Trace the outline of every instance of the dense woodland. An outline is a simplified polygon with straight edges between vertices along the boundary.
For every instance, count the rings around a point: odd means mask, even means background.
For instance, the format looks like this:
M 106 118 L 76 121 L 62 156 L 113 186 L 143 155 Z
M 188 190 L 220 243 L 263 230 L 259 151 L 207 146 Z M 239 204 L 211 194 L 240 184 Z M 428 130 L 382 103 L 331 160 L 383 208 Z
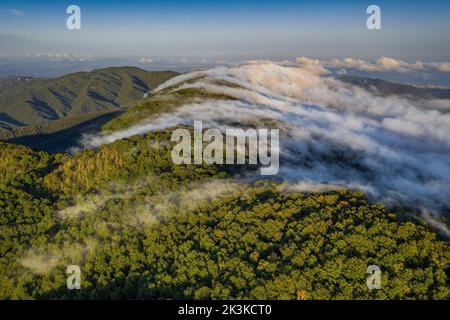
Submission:
M 0 295 L 0 299 L 159 299 L 185 298 L 208 299 L 449 299 L 450 253 L 448 241 L 439 238 L 435 232 L 414 218 L 392 212 L 382 205 L 369 203 L 361 193 L 344 190 L 322 193 L 299 193 L 288 191 L 284 184 L 272 181 L 243 182 L 220 166 L 195 165 L 177 166 L 170 159 L 170 131 L 164 131 L 120 141 L 74 155 L 39 152 L 20 146 L 0 142 Z M 373 263 L 381 267 L 382 272 L 382 290 L 371 290 L 366 287 L 366 268 Z M 68 290 L 66 286 L 66 267 L 73 264 L 81 266 L 82 290 Z M 127 119 L 123 117 L 109 125 L 111 129 Z
M 142 101 L 143 97 L 156 87 L 178 74 L 172 71 L 147 71 L 133 67 L 112 67 L 92 71 L 71 73 L 57 78 L 48 78 L 8 77 L 0 79 L 0 126 L 0 130 L 10 131 L 26 126 L 30 127 L 14 132 L 15 136 L 25 133 L 32 133 L 36 130 L 53 131 L 58 128 L 65 129 L 68 125 L 82 121 L 84 116 L 91 117 L 98 113 L 110 111 L 120 111 L 124 108 L 130 107 Z M 52 122 L 66 118 L 70 118 L 67 122 L 60 121 L 54 125 Z M 0 138 L 9 136 L 5 133 L 0 133 Z

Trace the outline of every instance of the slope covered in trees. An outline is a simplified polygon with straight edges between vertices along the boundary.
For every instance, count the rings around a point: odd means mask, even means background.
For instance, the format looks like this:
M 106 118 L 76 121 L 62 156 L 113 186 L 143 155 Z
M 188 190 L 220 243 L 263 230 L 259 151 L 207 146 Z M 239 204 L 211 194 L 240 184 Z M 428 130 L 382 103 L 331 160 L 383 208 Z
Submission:
M 87 113 L 114 110 L 134 105 L 142 99 L 146 93 L 177 74 L 171 71 L 150 72 L 134 67 L 116 67 L 95 70 L 90 72 L 80 72 L 68 74 L 59 78 L 42 79 L 19 77 L 8 77 L 0 80 L 0 129 L 7 130 L 12 130 L 19 127 L 28 126 L 44 125 L 55 120 L 83 115 Z
M 170 298 L 303 299 L 345 298 L 352 299 L 446 299 L 450 297 L 448 282 L 450 253 L 448 243 L 416 219 L 395 214 L 381 205 L 369 203 L 361 193 L 340 190 L 323 193 L 301 193 L 289 191 L 286 185 L 270 181 L 246 182 L 237 180 L 221 166 L 196 165 L 176 166 L 170 160 L 171 143 L 169 130 L 123 140 L 72 156 L 60 154 L 52 155 L 0 142 L 0 238 L 0 298 L 53 299 L 141 298 L 160 299 Z M 68 290 L 66 286 L 66 267 L 74 264 L 80 266 L 82 273 L 82 290 Z M 380 266 L 382 273 L 382 289 L 370 291 L 366 285 L 366 268 L 372 264 Z

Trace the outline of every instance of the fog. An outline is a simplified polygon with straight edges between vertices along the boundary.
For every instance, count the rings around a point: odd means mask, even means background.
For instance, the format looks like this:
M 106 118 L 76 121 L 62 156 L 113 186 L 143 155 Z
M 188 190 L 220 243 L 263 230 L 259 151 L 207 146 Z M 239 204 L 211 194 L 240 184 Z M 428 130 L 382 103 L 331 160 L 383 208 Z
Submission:
M 449 212 L 450 206 L 450 117 L 448 111 L 448 101 L 424 100 L 413 100 L 392 96 L 386 97 L 376 96 L 362 89 L 342 82 L 330 76 L 326 68 L 320 62 L 295 66 L 285 66 L 267 62 L 256 62 L 234 67 L 220 67 L 209 70 L 190 73 L 172 79 L 158 88 L 156 92 L 163 90 L 174 91 L 186 88 L 202 88 L 211 92 L 224 94 L 235 99 L 205 100 L 184 105 L 175 111 L 107 135 L 85 136 L 82 142 L 85 148 L 92 148 L 134 135 L 181 125 L 193 125 L 193 120 L 202 120 L 205 127 L 215 127 L 223 130 L 231 126 L 247 127 L 251 125 L 269 129 L 280 128 L 280 170 L 276 178 L 301 186 L 302 192 L 307 190 L 310 185 L 313 192 L 318 186 L 325 190 L 342 187 L 365 191 L 374 201 L 380 201 L 390 206 L 402 206 L 426 212 L 427 218 Z

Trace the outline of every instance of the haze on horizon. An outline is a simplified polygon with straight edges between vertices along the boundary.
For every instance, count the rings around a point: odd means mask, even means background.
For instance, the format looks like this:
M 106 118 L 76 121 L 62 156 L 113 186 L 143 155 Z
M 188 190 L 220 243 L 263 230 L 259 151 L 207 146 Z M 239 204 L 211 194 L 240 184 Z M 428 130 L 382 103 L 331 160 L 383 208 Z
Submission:
M 255 1 L 203 1 L 147 1 L 133 0 L 125 2 L 115 1 L 56 1 L 42 0 L 38 1 L 7 0 L 0 2 L 0 56 L 19 57 L 41 53 L 65 53 L 115 57 L 136 56 L 152 57 L 156 56 L 211 59 L 292 59 L 300 55 L 327 58 L 351 57 L 365 59 L 374 59 L 385 55 L 410 61 L 418 59 L 425 61 L 448 61 L 450 56 L 450 2 L 441 0 L 419 1 L 377 1 L 371 2 L 352 0 L 342 1 L 338 4 L 331 1 Z M 82 14 L 82 30 L 67 30 L 66 25 L 66 9 L 71 3 L 80 6 Z M 370 30 L 366 28 L 367 6 L 376 3 L 382 11 L 382 30 Z

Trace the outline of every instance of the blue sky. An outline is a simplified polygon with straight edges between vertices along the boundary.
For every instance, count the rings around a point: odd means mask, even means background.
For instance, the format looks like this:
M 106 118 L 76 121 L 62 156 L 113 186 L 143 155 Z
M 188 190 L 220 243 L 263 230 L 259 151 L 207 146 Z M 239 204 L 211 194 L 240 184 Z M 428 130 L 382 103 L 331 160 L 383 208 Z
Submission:
M 382 56 L 389 56 L 410 60 L 450 60 L 450 1 L 429 0 L 425 1 L 311 1 L 263 1 L 234 1 L 199 1 L 173 1 L 169 0 L 151 1 L 119 1 L 115 0 L 101 1 L 58 1 L 26 1 L 0 0 L 0 55 L 19 55 L 39 53 L 60 53 L 64 52 L 114 56 L 155 56 L 194 57 L 210 59 L 256 58 L 261 59 L 289 59 L 302 55 L 320 58 L 351 57 L 373 59 Z M 367 18 L 366 9 L 369 4 L 378 4 L 382 11 L 382 30 L 368 31 L 365 24 Z M 71 4 L 80 5 L 82 13 L 82 30 L 66 30 L 66 7 Z

